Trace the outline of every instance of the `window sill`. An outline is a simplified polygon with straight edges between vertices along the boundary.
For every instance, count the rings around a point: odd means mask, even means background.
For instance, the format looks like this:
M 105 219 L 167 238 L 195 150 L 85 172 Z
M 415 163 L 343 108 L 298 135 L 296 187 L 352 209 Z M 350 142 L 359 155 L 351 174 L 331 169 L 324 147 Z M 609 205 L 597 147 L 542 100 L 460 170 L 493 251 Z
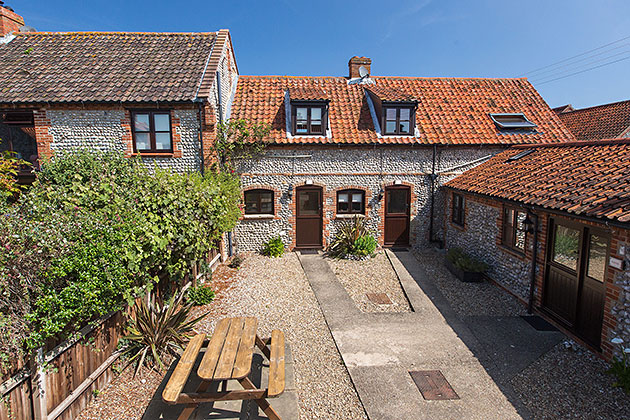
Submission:
M 465 225 L 461 225 L 455 222 L 452 221 L 450 222 L 451 226 L 460 231 L 465 232 L 466 230 L 466 229 Z
M 514 249 L 502 244 L 501 243 L 498 247 L 503 251 L 509 254 L 522 260 L 523 260 L 527 259 L 525 253 Z
M 267 220 L 276 219 L 275 215 L 271 214 L 244 214 L 242 219 L 249 220 Z
M 172 152 L 139 152 L 141 153 L 136 152 L 131 154 L 132 157 L 140 156 L 141 157 L 157 157 L 170 158 L 174 157 L 174 153 Z
M 335 217 L 337 219 L 351 219 L 357 217 L 361 218 L 365 218 L 366 216 L 363 214 L 336 214 Z

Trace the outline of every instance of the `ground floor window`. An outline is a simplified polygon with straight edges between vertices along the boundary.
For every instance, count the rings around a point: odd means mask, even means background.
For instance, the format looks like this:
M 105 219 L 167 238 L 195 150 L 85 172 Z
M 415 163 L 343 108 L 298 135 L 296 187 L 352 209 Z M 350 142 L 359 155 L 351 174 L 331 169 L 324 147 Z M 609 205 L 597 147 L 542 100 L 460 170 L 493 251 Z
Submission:
M 245 214 L 274 214 L 274 206 L 273 202 L 274 198 L 274 192 L 270 190 L 260 189 L 254 189 L 252 190 L 245 191 L 244 195 L 245 207 Z
M 453 204 L 452 209 L 452 222 L 460 226 L 464 226 L 464 214 L 465 216 L 464 207 L 464 197 L 460 194 L 454 193 L 452 201 Z
M 364 214 L 365 208 L 364 204 L 365 198 L 365 192 L 361 190 L 353 189 L 349 189 L 337 192 L 337 214 Z
M 525 248 L 526 228 L 524 224 L 526 217 L 526 212 L 510 207 L 504 207 L 503 212 L 503 219 L 502 242 L 503 245 L 519 252 L 524 252 Z

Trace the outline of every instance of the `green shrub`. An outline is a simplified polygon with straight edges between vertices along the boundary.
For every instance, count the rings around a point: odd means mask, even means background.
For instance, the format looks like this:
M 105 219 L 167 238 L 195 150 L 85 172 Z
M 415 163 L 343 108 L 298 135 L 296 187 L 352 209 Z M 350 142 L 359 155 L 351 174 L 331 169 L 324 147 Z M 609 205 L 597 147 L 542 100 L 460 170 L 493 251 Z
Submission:
M 151 367 L 157 370 L 165 370 L 166 367 L 162 359 L 167 355 L 176 356 L 193 334 L 193 327 L 208 314 L 206 313 L 196 318 L 188 319 L 194 303 L 182 301 L 186 291 L 182 291 L 165 302 L 161 302 L 151 295 L 145 299 L 141 299 L 139 303 L 135 305 L 135 315 L 129 319 L 127 333 L 123 338 L 128 345 L 123 355 L 129 357 L 126 367 L 136 363 L 135 374 L 143 366 Z
M 373 254 L 378 244 L 375 238 L 370 235 L 365 235 L 367 236 L 362 236 L 356 239 L 353 245 L 351 253 L 357 256 L 369 256 Z
M 367 227 L 364 218 L 360 217 L 355 217 L 349 221 L 344 222 L 339 228 L 337 234 L 327 250 L 327 254 L 335 258 L 364 257 L 372 255 L 377 247 L 377 241 Z
M 233 256 L 228 266 L 235 269 L 239 268 L 243 261 L 243 258 L 239 255 L 238 254 Z
M 213 301 L 215 297 L 215 293 L 210 287 L 206 286 L 198 286 L 196 287 L 190 287 L 187 291 L 187 301 L 192 302 L 194 306 L 201 306 L 209 304 Z
M 621 352 L 621 358 L 615 357 L 611 363 L 611 368 L 607 371 L 618 379 L 613 384 L 613 386 L 621 388 L 628 394 L 630 394 L 630 347 L 624 347 L 622 338 L 616 338 L 612 340 L 612 344 L 618 344 Z
M 280 257 L 284 254 L 285 248 L 284 244 L 280 236 L 271 239 L 266 242 L 263 247 L 262 254 L 266 256 L 273 257 Z
M 478 260 L 464 252 L 461 248 L 451 248 L 447 253 L 447 259 L 456 267 L 464 271 L 468 272 L 483 273 L 489 269 L 488 265 L 483 262 Z

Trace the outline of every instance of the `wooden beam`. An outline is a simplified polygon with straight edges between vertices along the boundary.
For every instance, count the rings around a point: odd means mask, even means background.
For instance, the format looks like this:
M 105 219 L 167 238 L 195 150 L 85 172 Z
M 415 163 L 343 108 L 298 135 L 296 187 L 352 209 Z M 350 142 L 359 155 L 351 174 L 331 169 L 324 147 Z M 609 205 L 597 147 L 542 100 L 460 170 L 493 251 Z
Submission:
M 177 404 L 198 404 L 208 402 L 242 400 L 247 400 L 258 399 L 267 397 L 267 391 L 260 389 L 250 389 L 246 390 L 236 390 L 212 393 L 181 393 L 177 401 Z

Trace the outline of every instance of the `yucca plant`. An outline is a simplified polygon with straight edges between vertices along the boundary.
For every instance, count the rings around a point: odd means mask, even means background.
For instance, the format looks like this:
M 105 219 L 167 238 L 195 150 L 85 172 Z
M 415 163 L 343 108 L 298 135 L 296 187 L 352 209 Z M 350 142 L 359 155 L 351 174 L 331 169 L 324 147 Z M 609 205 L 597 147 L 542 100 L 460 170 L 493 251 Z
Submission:
M 184 302 L 185 288 L 164 302 L 154 296 L 150 295 L 135 305 L 135 316 L 130 317 L 127 333 L 123 338 L 128 345 L 123 355 L 129 357 L 126 367 L 136 362 L 134 377 L 143 365 L 158 370 L 165 370 L 165 365 L 162 360 L 165 355 L 176 356 L 184 347 L 193 334 L 193 327 L 208 314 L 207 312 L 196 318 L 189 319 L 190 314 L 193 307 L 193 302 Z
M 356 255 L 363 256 L 370 255 L 376 247 L 376 241 L 368 228 L 364 218 L 357 216 L 341 224 L 334 239 L 329 246 L 327 250 L 328 255 L 335 258 L 344 258 L 350 255 Z M 366 238 L 373 238 L 371 240 Z

